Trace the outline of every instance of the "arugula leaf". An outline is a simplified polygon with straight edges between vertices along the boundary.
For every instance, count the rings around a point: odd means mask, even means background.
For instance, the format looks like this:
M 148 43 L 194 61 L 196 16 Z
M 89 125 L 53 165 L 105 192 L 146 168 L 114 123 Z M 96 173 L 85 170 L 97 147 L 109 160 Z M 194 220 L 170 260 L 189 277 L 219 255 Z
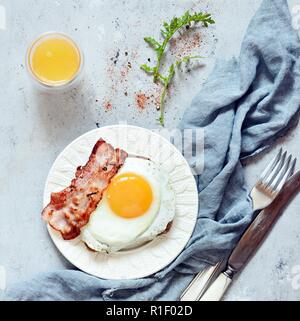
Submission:
M 203 27 L 208 27 L 209 24 L 213 24 L 216 22 L 212 19 L 211 14 L 207 13 L 198 12 L 191 14 L 188 10 L 180 17 L 173 17 L 170 22 L 163 22 L 163 26 L 161 30 L 160 30 L 163 37 L 163 42 L 161 43 L 152 37 L 145 37 L 144 39 L 149 45 L 153 47 L 156 53 L 157 59 L 156 65 L 153 67 L 146 65 L 141 65 L 141 69 L 148 73 L 153 74 L 153 81 L 157 82 L 158 80 L 162 82 L 164 87 L 161 97 L 160 102 L 160 108 L 161 112 L 160 123 L 164 125 L 163 107 L 166 94 L 168 86 L 174 76 L 175 72 L 175 66 L 178 67 L 182 62 L 186 63 L 190 61 L 190 59 L 197 58 L 202 58 L 199 56 L 187 56 L 176 62 L 170 66 L 168 72 L 167 76 L 160 75 L 161 62 L 168 44 L 171 39 L 176 32 L 183 27 L 192 23 L 196 23 L 201 22 Z
M 179 60 L 174 63 L 170 65 L 168 72 L 167 77 L 163 77 L 163 76 L 159 74 L 159 76 L 163 84 L 163 90 L 160 99 L 160 114 L 159 121 L 162 126 L 164 126 L 164 106 L 165 98 L 169 85 L 171 82 L 175 74 L 175 67 L 179 67 L 182 63 L 188 63 L 191 59 L 195 59 L 204 58 L 200 56 L 185 56 Z
M 202 56 L 186 56 L 181 59 L 177 61 L 176 62 L 176 66 L 178 67 L 183 63 L 188 63 L 190 60 L 195 59 L 206 58 Z
M 154 72 L 154 68 L 147 65 L 148 64 L 144 64 L 140 66 L 141 69 L 148 73 L 153 74 Z
M 163 77 L 163 90 L 160 99 L 160 114 L 159 121 L 162 126 L 164 126 L 164 106 L 165 98 L 167 91 L 169 85 L 171 81 L 175 74 L 175 68 L 174 64 L 171 64 L 169 68 L 167 77 Z
M 146 37 L 144 38 L 145 42 L 146 42 L 150 45 L 154 47 L 155 51 L 156 50 L 160 49 L 161 46 L 159 42 L 157 42 L 154 38 L 150 37 Z

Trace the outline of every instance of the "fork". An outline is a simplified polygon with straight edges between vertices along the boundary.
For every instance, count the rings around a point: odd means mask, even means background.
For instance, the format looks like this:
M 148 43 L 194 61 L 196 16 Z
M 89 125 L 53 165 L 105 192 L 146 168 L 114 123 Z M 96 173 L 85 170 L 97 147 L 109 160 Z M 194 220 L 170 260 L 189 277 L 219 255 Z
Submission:
M 287 180 L 294 172 L 297 159 L 293 158 L 291 154 L 287 157 L 287 151 L 283 152 L 282 147 L 277 154 L 267 166 L 252 189 L 249 195 L 252 200 L 253 213 L 266 207 L 271 204 L 278 194 Z M 215 280 L 220 271 L 220 266 L 224 266 L 224 262 L 220 261 L 215 266 L 209 267 L 199 273 L 192 281 L 183 293 L 180 298 L 181 301 L 193 300 L 197 301 L 201 299 L 202 296 L 211 283 Z
M 250 193 L 250 196 L 252 200 L 253 212 L 260 210 L 266 207 L 271 204 L 278 194 L 282 188 L 287 179 L 293 174 L 295 167 L 297 159 L 295 157 L 292 161 L 292 157 L 291 153 L 287 158 L 287 150 L 282 154 L 282 147 L 278 153 L 265 169 L 252 189 Z

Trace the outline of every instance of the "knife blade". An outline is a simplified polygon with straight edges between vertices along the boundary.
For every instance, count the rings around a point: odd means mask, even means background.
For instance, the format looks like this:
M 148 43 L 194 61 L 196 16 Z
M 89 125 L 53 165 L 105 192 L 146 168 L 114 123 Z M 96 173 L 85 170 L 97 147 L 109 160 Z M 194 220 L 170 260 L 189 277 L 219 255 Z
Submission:
M 230 256 L 228 262 L 227 267 L 211 285 L 200 299 L 200 301 L 217 301 L 221 299 L 229 286 L 234 275 L 242 269 L 259 246 L 263 241 L 265 237 L 282 212 L 285 207 L 300 189 L 300 171 L 297 171 L 285 184 L 282 190 L 273 202 L 267 208 L 260 212 L 245 232 Z

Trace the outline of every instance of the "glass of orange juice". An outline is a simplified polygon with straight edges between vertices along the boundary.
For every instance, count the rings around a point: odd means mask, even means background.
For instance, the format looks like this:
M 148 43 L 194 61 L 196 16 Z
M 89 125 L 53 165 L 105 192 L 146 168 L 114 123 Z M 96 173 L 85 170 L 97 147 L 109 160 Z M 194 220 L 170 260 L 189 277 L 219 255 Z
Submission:
M 42 88 L 51 90 L 56 89 L 65 89 L 73 86 L 79 80 L 83 67 L 83 55 L 79 47 L 70 37 L 65 34 L 57 32 L 48 32 L 37 38 L 30 46 L 27 52 L 26 63 L 29 73 L 32 77 Z

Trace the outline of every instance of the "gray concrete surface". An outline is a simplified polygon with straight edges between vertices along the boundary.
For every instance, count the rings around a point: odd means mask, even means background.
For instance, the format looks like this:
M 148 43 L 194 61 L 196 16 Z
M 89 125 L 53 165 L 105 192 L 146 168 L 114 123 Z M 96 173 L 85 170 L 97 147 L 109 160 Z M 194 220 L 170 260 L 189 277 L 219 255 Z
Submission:
M 121 121 L 150 128 L 156 128 L 158 115 L 154 105 L 160 89 L 154 85 L 149 77 L 139 70 L 139 65 L 154 58 L 153 53 L 142 40 L 145 35 L 157 36 L 161 21 L 187 10 L 205 10 L 211 12 L 216 21 L 216 25 L 206 30 L 198 29 L 189 31 L 187 35 L 172 45 L 167 62 L 182 53 L 198 53 L 208 58 L 179 74 L 171 87 L 166 106 L 166 127 L 176 126 L 183 112 L 199 89 L 211 70 L 216 57 L 238 54 L 240 43 L 248 23 L 261 1 L 250 0 L 237 1 L 223 0 L 218 1 L 132 0 L 63 0 L 52 1 L 40 0 L 0 0 L 6 12 L 6 29 L 0 28 L 0 161 L 2 169 L 0 175 L 0 279 L 6 270 L 7 284 L 28 278 L 39 272 L 71 267 L 57 251 L 48 236 L 45 226 L 40 217 L 44 183 L 50 167 L 58 154 L 68 143 L 81 134 L 98 126 L 117 123 Z M 233 284 L 226 296 L 225 300 L 300 300 L 300 197 L 297 197 L 284 213 L 261 248 Z M 28 44 L 41 33 L 51 30 L 64 31 L 79 42 L 85 54 L 85 75 L 79 89 L 57 95 L 42 94 L 34 90 L 27 76 L 24 59 Z M 247 180 L 251 186 L 274 152 L 273 150 L 246 166 Z M 299 142 L 300 132 L 297 128 L 283 142 L 296 156 L 300 156 Z M 136 94 L 144 94 L 148 98 L 144 109 L 137 108 Z M 181 43 L 193 44 L 182 47 Z M 200 33 L 200 38 L 194 36 Z

